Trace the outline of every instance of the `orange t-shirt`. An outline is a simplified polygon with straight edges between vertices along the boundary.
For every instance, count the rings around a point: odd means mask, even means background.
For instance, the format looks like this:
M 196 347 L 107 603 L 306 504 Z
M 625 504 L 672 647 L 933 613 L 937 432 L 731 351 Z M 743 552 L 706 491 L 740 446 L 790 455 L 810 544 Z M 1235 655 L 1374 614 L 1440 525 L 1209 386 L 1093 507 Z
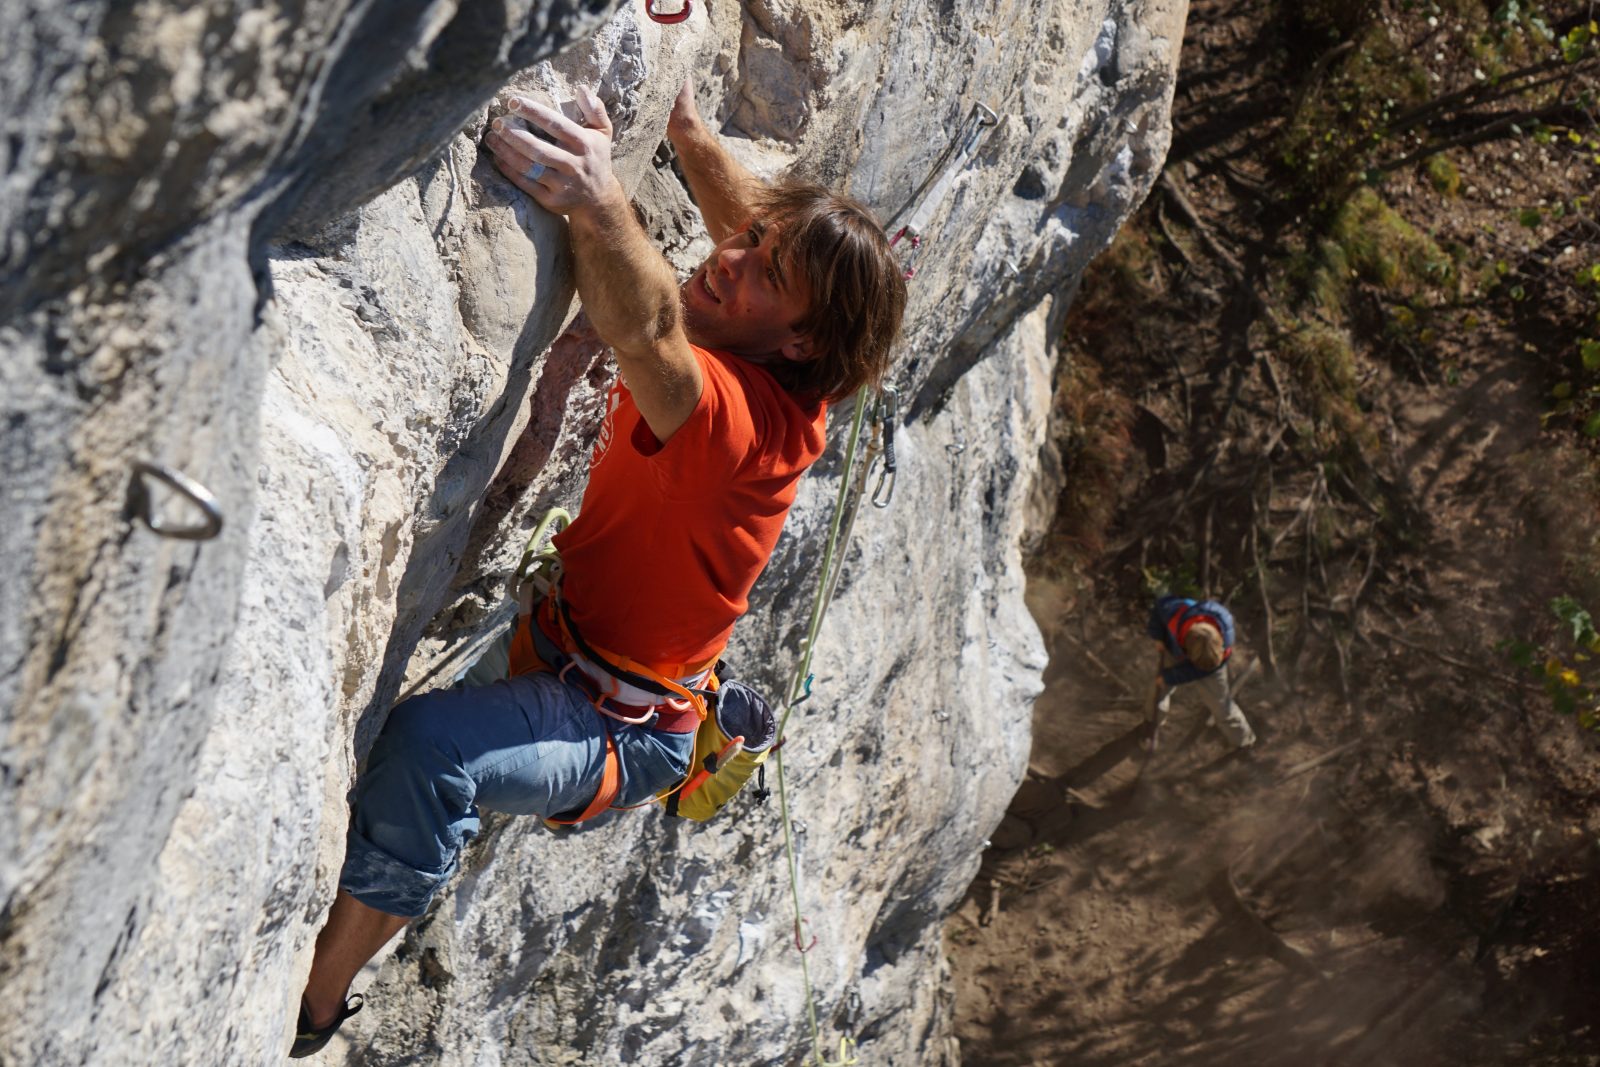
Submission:
M 825 405 L 802 406 L 761 366 L 735 356 L 694 347 L 705 385 L 689 420 L 663 445 L 653 435 L 620 377 L 609 395 L 579 516 L 554 539 L 563 561 L 563 590 L 579 632 L 597 649 L 640 662 L 669 677 L 683 677 L 711 663 L 723 649 L 739 616 L 747 609 L 748 593 L 772 554 L 804 470 L 821 455 L 825 442 Z

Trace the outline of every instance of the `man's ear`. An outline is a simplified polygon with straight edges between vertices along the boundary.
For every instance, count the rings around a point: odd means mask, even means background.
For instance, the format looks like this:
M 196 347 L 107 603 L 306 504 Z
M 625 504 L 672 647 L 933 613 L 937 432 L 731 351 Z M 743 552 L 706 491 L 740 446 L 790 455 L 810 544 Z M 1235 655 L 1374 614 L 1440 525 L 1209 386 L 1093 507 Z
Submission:
M 780 354 L 784 360 L 798 363 L 809 362 L 815 359 L 817 355 L 810 337 L 797 333 L 792 335 L 792 340 L 781 345 L 779 349 Z

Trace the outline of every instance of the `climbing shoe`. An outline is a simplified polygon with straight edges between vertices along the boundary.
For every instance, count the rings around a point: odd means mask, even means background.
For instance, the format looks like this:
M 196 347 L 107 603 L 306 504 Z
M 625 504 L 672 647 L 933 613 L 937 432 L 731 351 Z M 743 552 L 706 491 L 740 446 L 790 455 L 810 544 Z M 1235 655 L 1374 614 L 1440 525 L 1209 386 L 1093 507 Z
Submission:
M 361 994 L 355 994 L 346 1000 L 339 1013 L 330 1023 L 320 1028 L 313 1027 L 303 999 L 300 1007 L 295 1038 L 289 1054 L 290 1058 L 303 1058 L 313 1055 L 323 1049 L 345 1020 L 361 1011 L 365 1001 Z

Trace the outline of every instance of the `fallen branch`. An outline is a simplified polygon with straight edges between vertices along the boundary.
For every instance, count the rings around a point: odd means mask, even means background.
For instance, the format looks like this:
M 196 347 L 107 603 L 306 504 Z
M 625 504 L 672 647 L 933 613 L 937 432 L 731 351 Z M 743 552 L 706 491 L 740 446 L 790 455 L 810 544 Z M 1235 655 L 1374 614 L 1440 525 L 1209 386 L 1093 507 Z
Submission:
M 1187 251 L 1171 232 L 1161 203 L 1158 199 L 1156 206 L 1156 219 L 1159 231 L 1167 244 L 1175 250 L 1190 272 L 1198 277 L 1200 273 L 1199 267 Z
M 1066 634 L 1067 639 L 1075 644 L 1088 660 L 1127 695 L 1134 700 L 1142 702 L 1142 696 L 1121 677 L 1111 670 L 1094 652 L 1087 644 L 1070 634 Z
M 1359 748 L 1365 744 L 1367 739 L 1363 738 L 1344 743 L 1317 756 L 1292 766 L 1279 777 L 1277 784 L 1284 784 L 1297 777 Z
M 1459 658 L 1388 632 L 1374 629 L 1371 636 L 1384 640 L 1390 641 L 1408 648 L 1421 652 L 1457 668 L 1489 677 L 1511 686 L 1522 686 L 1528 684 L 1526 681 Z
M 1169 171 L 1164 171 L 1158 183 L 1184 218 L 1195 231 L 1209 250 L 1220 260 L 1236 284 L 1243 284 L 1246 273 L 1242 264 L 1222 243 L 1202 217 Z
M 1270 927 L 1245 900 L 1234 878 L 1232 866 L 1223 870 L 1219 883 L 1234 910 L 1270 944 L 1269 956 L 1289 969 L 1322 982 L 1328 981 L 1329 976 L 1319 968 L 1303 953 L 1291 945 L 1279 934 Z
M 1300 523 L 1306 519 L 1314 507 L 1317 496 L 1323 485 L 1323 474 L 1320 468 L 1312 486 L 1298 506 L 1296 517 L 1281 531 L 1276 535 L 1270 544 L 1267 553 L 1269 559 L 1285 539 L 1292 534 Z
M 1063 790 L 1064 797 L 1069 801 L 1093 811 L 1100 811 L 1105 809 L 1105 805 L 1099 802 L 1091 800 L 1076 790 L 1069 787 Z
M 1451 149 L 1493 140 L 1524 125 L 1570 116 L 1585 117 L 1578 101 L 1563 101 L 1548 107 L 1506 115 L 1484 125 L 1449 138 L 1427 144 L 1395 160 L 1380 165 L 1377 169 L 1382 172 L 1392 172 Z
M 988 886 L 989 894 L 986 906 L 979 914 L 979 926 L 984 927 L 989 927 L 1000 913 L 1000 880 L 996 878 L 991 878 Z
M 1458 108 L 1482 103 L 1494 93 L 1493 100 L 1504 99 L 1529 88 L 1515 84 L 1525 78 L 1534 77 L 1565 66 L 1563 59 L 1553 57 L 1502 75 L 1492 83 L 1485 81 L 1435 98 L 1393 117 L 1387 127 L 1387 132 L 1393 136 L 1429 121 L 1436 115 Z
M 1250 546 L 1258 584 L 1258 591 L 1265 619 L 1263 654 L 1269 670 L 1276 676 L 1277 671 L 1273 632 L 1274 622 L 1265 569 L 1259 550 L 1258 525 L 1255 520 L 1254 510 L 1254 498 L 1252 495 L 1252 511 L 1250 531 Z

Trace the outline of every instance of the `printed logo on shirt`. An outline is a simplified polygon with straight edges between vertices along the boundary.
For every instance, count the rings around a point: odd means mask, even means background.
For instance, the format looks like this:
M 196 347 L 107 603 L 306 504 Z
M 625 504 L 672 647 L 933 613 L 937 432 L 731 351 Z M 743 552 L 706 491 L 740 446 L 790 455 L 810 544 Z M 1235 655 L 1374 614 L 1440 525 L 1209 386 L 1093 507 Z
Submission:
M 606 402 L 606 410 L 591 459 L 591 470 L 599 464 L 611 446 L 615 433 L 615 415 L 621 403 L 621 384 L 619 382 L 613 385 Z

